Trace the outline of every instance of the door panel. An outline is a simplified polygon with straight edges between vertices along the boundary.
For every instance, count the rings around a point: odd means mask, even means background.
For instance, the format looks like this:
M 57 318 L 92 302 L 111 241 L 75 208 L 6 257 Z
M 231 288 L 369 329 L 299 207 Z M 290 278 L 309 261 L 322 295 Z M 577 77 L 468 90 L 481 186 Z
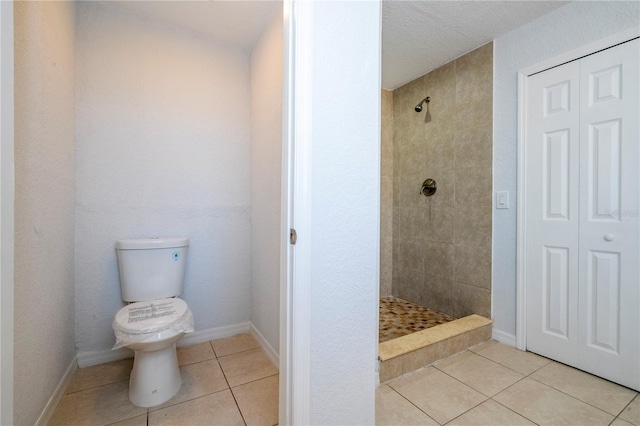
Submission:
M 640 389 L 640 273 L 640 238 L 639 211 L 640 189 L 639 72 L 638 61 L 639 43 L 637 39 L 529 77 L 527 82 L 526 177 L 526 251 L 527 349 L 636 389 Z

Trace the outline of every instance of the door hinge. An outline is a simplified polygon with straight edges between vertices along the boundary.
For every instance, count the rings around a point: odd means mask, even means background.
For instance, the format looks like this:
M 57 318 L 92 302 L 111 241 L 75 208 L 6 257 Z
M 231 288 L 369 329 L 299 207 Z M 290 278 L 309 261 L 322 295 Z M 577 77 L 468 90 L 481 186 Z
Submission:
M 293 228 L 291 228 L 290 231 L 290 243 L 291 245 L 295 245 L 297 240 L 297 234 L 295 229 Z

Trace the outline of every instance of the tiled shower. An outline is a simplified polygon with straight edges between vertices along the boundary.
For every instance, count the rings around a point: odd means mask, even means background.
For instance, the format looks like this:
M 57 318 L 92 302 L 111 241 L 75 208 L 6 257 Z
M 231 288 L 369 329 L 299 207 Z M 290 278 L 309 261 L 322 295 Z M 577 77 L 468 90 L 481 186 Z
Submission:
M 382 90 L 381 247 L 380 295 L 398 297 L 457 318 L 475 314 L 489 318 L 491 314 L 492 140 L 493 44 L 489 43 L 391 92 Z M 420 193 L 422 182 L 428 178 L 435 179 L 437 192 L 428 198 Z M 431 101 L 418 113 L 414 108 L 427 95 Z

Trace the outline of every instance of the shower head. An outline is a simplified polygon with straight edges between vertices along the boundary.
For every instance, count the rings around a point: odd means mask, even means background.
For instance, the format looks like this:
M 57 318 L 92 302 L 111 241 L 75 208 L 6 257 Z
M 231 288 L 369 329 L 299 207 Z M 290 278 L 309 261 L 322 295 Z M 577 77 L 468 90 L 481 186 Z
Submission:
M 422 107 L 423 103 L 425 103 L 426 101 L 427 105 L 430 101 L 430 97 L 425 97 L 417 106 L 416 104 L 415 108 L 414 108 L 417 113 L 421 112 L 423 108 Z

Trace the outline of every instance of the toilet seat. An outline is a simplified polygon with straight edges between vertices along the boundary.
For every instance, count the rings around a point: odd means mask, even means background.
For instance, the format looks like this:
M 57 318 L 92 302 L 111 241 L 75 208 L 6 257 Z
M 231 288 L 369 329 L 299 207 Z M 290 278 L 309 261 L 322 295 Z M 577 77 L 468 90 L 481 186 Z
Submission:
M 165 298 L 133 303 L 126 306 L 119 310 L 115 316 L 113 323 L 113 327 L 116 337 L 116 344 L 113 349 L 133 343 L 138 343 L 163 338 L 169 334 L 194 332 L 194 326 L 193 314 L 184 300 L 177 298 Z

